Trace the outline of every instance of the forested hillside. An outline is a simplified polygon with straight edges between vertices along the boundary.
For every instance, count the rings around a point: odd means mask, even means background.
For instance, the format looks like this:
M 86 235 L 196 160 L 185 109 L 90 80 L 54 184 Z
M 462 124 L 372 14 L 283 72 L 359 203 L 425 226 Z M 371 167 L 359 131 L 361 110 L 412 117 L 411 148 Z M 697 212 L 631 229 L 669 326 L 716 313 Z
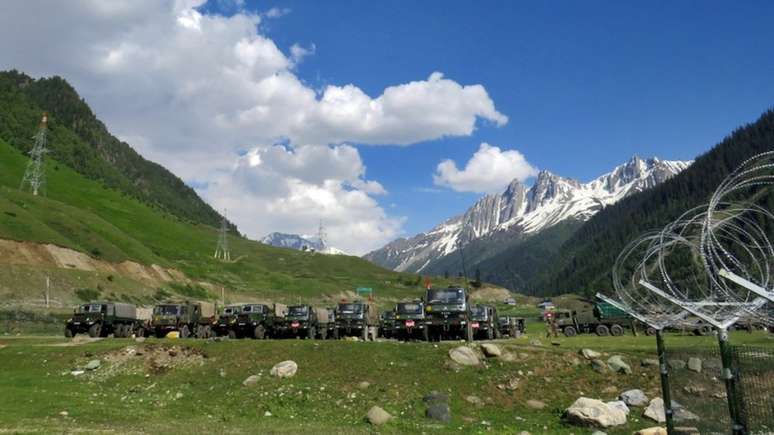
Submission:
M 541 270 L 525 285 L 539 294 L 557 294 L 573 292 L 589 295 L 611 286 L 610 270 L 619 252 L 628 242 L 647 230 L 659 229 L 690 208 L 706 202 L 713 191 L 726 175 L 743 161 L 758 153 L 774 150 L 774 110 L 768 110 L 755 122 L 738 129 L 711 150 L 696 159 L 693 165 L 675 177 L 652 189 L 629 197 L 599 212 L 572 235 L 543 266 Z M 760 198 L 762 205 L 774 210 L 774 193 Z M 517 255 L 510 258 L 516 263 Z
M 111 135 L 105 126 L 95 115 L 86 103 L 66 81 L 59 77 L 35 79 L 16 71 L 0 72 L 0 138 L 25 153 L 32 147 L 32 137 L 44 111 L 49 113 L 49 140 L 50 156 L 67 165 L 86 177 L 190 222 L 218 226 L 221 219 L 220 215 L 179 178 L 160 165 L 143 158 L 128 144 Z

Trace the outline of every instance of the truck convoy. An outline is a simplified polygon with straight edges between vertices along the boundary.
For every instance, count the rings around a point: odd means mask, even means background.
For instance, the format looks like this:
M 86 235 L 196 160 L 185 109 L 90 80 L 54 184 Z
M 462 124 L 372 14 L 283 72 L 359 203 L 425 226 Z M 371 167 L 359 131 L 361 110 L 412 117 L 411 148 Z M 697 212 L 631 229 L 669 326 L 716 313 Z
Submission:
M 340 338 L 348 336 L 357 336 L 364 340 L 368 340 L 369 336 L 375 336 L 379 323 L 378 311 L 372 302 L 356 301 L 351 303 L 343 302 L 338 304 L 336 308 L 335 315 L 336 328 L 335 337 Z
M 78 334 L 86 333 L 91 337 L 106 337 L 111 334 L 118 338 L 144 335 L 146 323 L 150 318 L 147 311 L 137 307 L 133 304 L 116 302 L 94 301 L 77 307 L 74 311 L 73 316 L 66 321 L 64 337 L 73 337 Z
M 397 304 L 395 308 L 394 331 L 394 336 L 399 339 L 405 340 L 418 339 L 429 341 L 428 329 L 426 326 L 425 307 L 423 301 L 417 301 L 413 302 L 402 302 Z
M 215 308 L 214 304 L 206 302 L 187 302 L 169 303 L 161 304 L 154 307 L 151 325 L 156 337 L 161 338 L 166 336 L 169 332 L 178 331 L 180 338 L 187 338 L 193 334 L 197 338 L 208 338 L 214 336 L 214 329 L 217 319 L 215 315 Z
M 443 289 L 436 289 L 430 288 L 426 290 L 425 297 L 426 327 L 429 328 L 428 334 L 431 339 L 439 340 L 443 337 L 448 338 L 463 338 L 467 341 L 473 341 L 473 333 L 470 321 L 470 310 L 467 293 L 463 287 L 450 287 Z

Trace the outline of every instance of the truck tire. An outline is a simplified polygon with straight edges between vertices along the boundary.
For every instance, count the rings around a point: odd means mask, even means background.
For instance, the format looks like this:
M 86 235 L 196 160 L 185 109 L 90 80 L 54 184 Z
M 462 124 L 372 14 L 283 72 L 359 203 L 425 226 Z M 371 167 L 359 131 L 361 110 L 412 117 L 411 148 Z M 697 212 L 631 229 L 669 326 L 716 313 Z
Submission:
M 655 328 L 651 327 L 647 327 L 645 331 L 645 334 L 648 336 L 652 336 L 656 335 L 657 331 Z
M 138 327 L 134 333 L 136 337 L 144 337 L 145 335 L 145 328 L 143 327 Z
M 68 327 L 66 327 L 64 331 L 64 336 L 67 338 L 71 338 L 75 335 L 73 332 L 73 330 Z
M 704 325 L 697 330 L 697 334 L 701 336 L 708 336 L 712 334 L 712 328 L 708 325 Z
M 595 329 L 596 334 L 599 336 L 609 336 L 610 332 L 609 328 L 605 325 L 599 324 Z
M 341 338 L 341 335 L 338 328 L 334 328 L 333 333 L 333 339 L 338 340 Z
M 428 342 L 430 341 L 429 327 L 425 327 L 422 331 L 422 337 L 423 341 Z
M 231 339 L 237 339 L 238 337 L 236 331 L 232 329 L 229 329 L 228 334 L 228 338 Z
M 612 336 L 623 336 L 625 332 L 624 328 L 621 325 L 615 324 L 610 327 L 610 332 Z
M 265 338 L 266 332 L 265 327 L 262 325 L 257 325 L 254 329 L 253 333 L 253 337 L 256 339 L 262 340 Z
M 573 326 L 569 326 L 564 328 L 563 333 L 566 337 L 573 337 L 577 335 L 577 331 Z
M 190 331 L 187 325 L 185 325 L 179 329 L 179 337 L 182 338 L 188 338 L 190 335 Z
M 113 337 L 116 338 L 121 338 L 123 333 L 123 325 L 119 324 L 113 326 Z
M 157 329 L 156 328 L 155 333 L 156 338 L 160 339 L 164 338 L 166 334 L 165 334 L 163 330 L 159 329 Z
M 96 323 L 90 327 L 88 331 L 89 336 L 93 338 L 100 337 L 102 331 L 101 324 L 97 323 Z

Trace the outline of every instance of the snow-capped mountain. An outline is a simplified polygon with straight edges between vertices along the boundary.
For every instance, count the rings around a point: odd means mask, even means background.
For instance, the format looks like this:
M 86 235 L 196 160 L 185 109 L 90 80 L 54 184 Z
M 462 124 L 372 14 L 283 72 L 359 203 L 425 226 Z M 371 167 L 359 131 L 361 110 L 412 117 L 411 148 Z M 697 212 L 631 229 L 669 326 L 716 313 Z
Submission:
M 688 167 L 692 161 L 665 161 L 654 158 L 644 160 L 635 156 L 624 164 L 586 184 L 545 171 L 539 173 L 534 184 L 529 188 L 515 179 L 502 194 L 485 195 L 463 214 L 449 219 L 428 232 L 419 234 L 409 239 L 401 238 L 363 257 L 384 267 L 400 271 L 420 272 L 437 259 L 450 254 L 474 240 L 492 236 L 496 234 L 508 237 L 521 237 L 531 235 L 568 219 L 587 220 L 604 207 L 610 205 L 631 194 L 653 187 Z M 493 237 L 493 240 L 503 240 L 503 237 Z
M 295 234 L 289 234 L 277 232 L 273 232 L 262 238 L 261 243 L 273 246 L 298 250 L 312 250 L 320 253 L 334 255 L 347 255 L 345 252 L 333 247 L 322 244 L 319 238 L 315 237 L 308 237 Z

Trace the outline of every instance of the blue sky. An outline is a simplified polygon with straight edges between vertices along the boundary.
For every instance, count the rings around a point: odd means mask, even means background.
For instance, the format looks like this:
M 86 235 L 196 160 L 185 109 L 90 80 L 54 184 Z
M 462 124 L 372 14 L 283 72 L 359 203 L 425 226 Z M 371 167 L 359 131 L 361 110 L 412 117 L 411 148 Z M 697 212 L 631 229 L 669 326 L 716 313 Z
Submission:
M 539 168 L 586 182 L 635 156 L 688 160 L 707 150 L 738 126 L 753 121 L 774 103 L 774 2 L 759 1 L 732 2 L 512 1 L 380 1 L 126 0 L 73 2 L 51 14 L 38 13 L 49 5 L 43 0 L 4 1 L 0 24 L 0 69 L 15 68 L 37 77 L 59 74 L 71 82 L 110 130 L 145 156 L 172 170 L 218 210 L 228 209 L 228 215 L 248 237 L 257 238 L 274 231 L 312 235 L 322 219 L 332 244 L 353 254 L 363 254 L 396 238 L 427 230 L 471 206 L 485 192 L 498 191 L 515 177 L 529 184 Z
M 651 2 L 647 4 L 634 2 L 500 2 L 422 1 L 364 2 L 358 1 L 265 3 L 248 1 L 248 6 L 264 11 L 267 6 L 291 9 L 290 13 L 266 25 L 266 32 L 281 46 L 316 44 L 316 52 L 300 66 L 297 74 L 312 85 L 355 83 L 370 95 L 378 95 L 384 87 L 421 78 L 436 70 L 461 83 L 483 84 L 499 110 L 511 120 L 501 128 L 482 121 L 472 136 L 437 140 L 406 147 L 360 146 L 369 177 L 378 180 L 391 194 L 379 199 L 393 213 L 409 216 L 404 228 L 409 234 L 425 230 L 468 207 L 480 195 L 472 193 L 420 193 L 416 187 L 433 187 L 432 173 L 440 160 L 449 157 L 462 166 L 483 142 L 521 151 L 536 167 L 581 180 L 592 179 L 635 154 L 670 159 L 691 159 L 710 148 L 733 129 L 754 119 L 774 104 L 774 2 Z

